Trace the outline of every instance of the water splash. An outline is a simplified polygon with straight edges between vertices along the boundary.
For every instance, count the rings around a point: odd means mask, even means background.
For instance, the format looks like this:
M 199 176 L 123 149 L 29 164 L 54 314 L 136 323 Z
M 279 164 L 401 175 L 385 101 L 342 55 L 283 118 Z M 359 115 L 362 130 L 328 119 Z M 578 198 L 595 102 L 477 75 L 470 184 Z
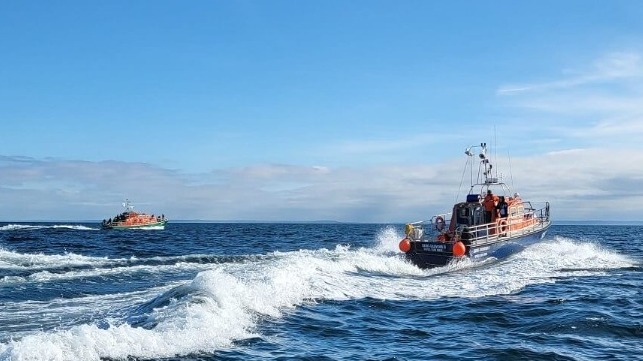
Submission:
M 50 229 L 62 229 L 81 230 L 85 231 L 86 230 L 92 230 L 90 231 L 101 230 L 98 228 L 94 228 L 81 225 L 68 224 L 54 225 L 38 225 L 16 224 L 7 224 L 9 225 L 0 226 L 0 231 L 8 231 L 27 230 Z
M 63 329 L 37 332 L 0 345 L 0 360 L 29 360 L 33 359 L 62 360 L 139 357 L 147 358 L 164 357 L 197 352 L 210 352 L 229 347 L 236 341 L 256 336 L 256 326 L 265 319 L 280 318 L 285 311 L 304 304 L 327 300 L 344 300 L 368 298 L 388 300 L 431 300 L 447 297 L 473 298 L 516 293 L 530 285 L 555 282 L 562 277 L 579 277 L 604 274 L 611 269 L 634 266 L 636 262 L 628 257 L 590 243 L 559 237 L 537 244 L 506 260 L 480 266 L 465 262 L 457 265 L 429 270 L 421 270 L 405 261 L 396 247 L 401 237 L 393 228 L 385 228 L 378 234 L 372 247 L 356 248 L 340 244 L 332 249 L 303 250 L 291 252 L 275 252 L 265 257 L 251 260 L 209 265 L 191 281 L 157 291 L 161 293 L 145 301 L 126 295 L 118 302 L 96 302 L 109 307 L 126 304 L 128 300 L 139 305 L 124 315 L 117 313 L 100 321 L 68 326 Z M 70 262 L 64 258 L 45 258 L 46 262 Z

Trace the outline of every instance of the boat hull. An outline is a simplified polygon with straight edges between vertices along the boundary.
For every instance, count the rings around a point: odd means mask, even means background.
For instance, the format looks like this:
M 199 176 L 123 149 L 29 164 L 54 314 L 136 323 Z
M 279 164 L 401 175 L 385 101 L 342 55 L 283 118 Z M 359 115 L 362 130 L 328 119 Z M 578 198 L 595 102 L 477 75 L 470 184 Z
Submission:
M 478 245 L 472 245 L 466 246 L 466 252 L 464 256 L 459 257 L 453 256 L 453 244 L 431 240 L 432 241 L 417 241 L 411 242 L 411 248 L 406 254 L 406 259 L 421 268 L 431 268 L 444 266 L 453 262 L 457 262 L 463 259 L 469 259 L 475 262 L 480 262 L 491 258 L 496 259 L 502 259 L 521 251 L 531 245 L 538 242 L 545 237 L 549 227 L 544 227 L 530 233 L 515 237 L 500 238 L 495 242 Z
M 104 229 L 115 229 L 119 230 L 130 229 L 149 229 L 154 228 L 152 229 L 164 228 L 168 221 L 163 219 L 162 221 L 156 222 L 136 224 L 120 224 L 116 223 L 112 224 L 103 224 L 102 227 Z

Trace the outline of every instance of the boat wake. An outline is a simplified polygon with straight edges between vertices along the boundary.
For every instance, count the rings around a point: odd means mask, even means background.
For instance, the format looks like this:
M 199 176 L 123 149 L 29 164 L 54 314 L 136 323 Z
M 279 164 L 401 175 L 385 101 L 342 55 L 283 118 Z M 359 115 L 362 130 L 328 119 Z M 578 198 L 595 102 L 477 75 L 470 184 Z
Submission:
M 27 230 L 50 229 L 60 229 L 83 230 L 83 231 L 90 230 L 99 230 L 99 228 L 93 228 L 81 225 L 68 224 L 52 225 L 39 225 L 17 224 L 7 224 L 9 225 L 0 226 L 0 231 L 6 231 Z
M 555 237 L 530 247 L 506 260 L 482 266 L 466 263 L 422 271 L 406 261 L 396 249 L 402 235 L 390 228 L 382 231 L 371 247 L 355 248 L 345 245 L 338 245 L 331 249 L 303 250 L 292 252 L 275 252 L 263 257 L 236 259 L 220 263 L 195 263 L 194 272 L 199 272 L 189 281 L 172 282 L 145 291 L 53 300 L 40 303 L 18 304 L 7 303 L 7 309 L 0 311 L 0 322 L 19 314 L 26 314 L 41 325 L 46 313 L 50 319 L 40 332 L 36 326 L 31 331 L 0 337 L 0 360 L 27 360 L 38 359 L 61 360 L 98 360 L 102 358 L 156 358 L 219 350 L 231 347 L 239 340 L 260 336 L 257 326 L 263 322 L 279 318 L 302 305 L 320 302 L 371 298 L 385 300 L 431 301 L 446 297 L 472 298 L 514 294 L 531 285 L 557 282 L 560 278 L 607 275 L 610 270 L 635 266 L 636 261 L 624 255 L 602 249 L 594 244 L 568 238 Z M 76 262 L 75 258 L 54 259 L 36 255 L 34 265 Z M 110 260 L 88 257 L 79 261 L 99 265 Z M 164 262 L 164 268 L 185 267 L 185 262 Z M 54 322 L 56 316 L 69 318 L 69 323 Z M 7 251 L 0 253 L 0 262 L 7 262 Z M 95 268 L 83 272 L 106 272 L 105 268 Z M 125 264 L 119 272 L 128 272 Z

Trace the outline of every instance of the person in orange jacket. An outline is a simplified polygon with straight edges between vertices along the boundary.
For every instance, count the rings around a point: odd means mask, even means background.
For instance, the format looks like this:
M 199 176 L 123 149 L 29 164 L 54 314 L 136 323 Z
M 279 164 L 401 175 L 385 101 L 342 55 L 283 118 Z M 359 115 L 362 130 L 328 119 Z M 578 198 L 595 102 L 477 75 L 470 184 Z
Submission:
M 483 202 L 484 211 L 485 217 L 485 223 L 491 223 L 494 219 L 493 215 L 495 214 L 496 206 L 499 199 L 496 195 L 495 196 L 489 188 Z

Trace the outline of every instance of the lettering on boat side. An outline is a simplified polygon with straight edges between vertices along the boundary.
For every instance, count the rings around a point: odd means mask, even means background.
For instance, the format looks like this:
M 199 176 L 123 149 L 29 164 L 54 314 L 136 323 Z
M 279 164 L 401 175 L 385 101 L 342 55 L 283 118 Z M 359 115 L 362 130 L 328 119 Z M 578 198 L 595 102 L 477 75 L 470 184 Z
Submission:
M 473 249 L 471 253 L 474 254 L 488 251 L 491 248 L 488 246 L 484 246 L 486 247 L 482 247 L 474 249 Z
M 445 252 L 446 250 L 446 244 L 434 244 L 432 243 L 428 244 L 424 243 L 422 244 L 422 248 L 424 251 L 435 252 Z

